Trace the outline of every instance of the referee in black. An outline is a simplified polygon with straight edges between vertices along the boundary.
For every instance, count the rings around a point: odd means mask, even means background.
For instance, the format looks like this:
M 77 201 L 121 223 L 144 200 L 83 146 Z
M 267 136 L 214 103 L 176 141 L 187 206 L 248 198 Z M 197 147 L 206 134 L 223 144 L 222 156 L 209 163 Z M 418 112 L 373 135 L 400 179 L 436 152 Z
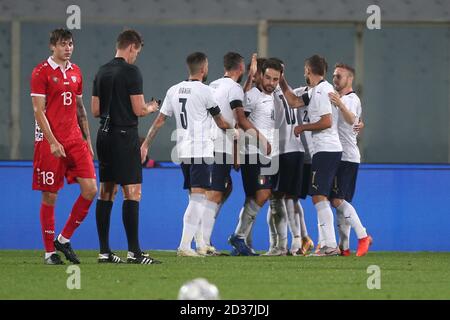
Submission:
M 142 168 L 140 157 L 140 143 L 138 135 L 138 117 L 142 117 L 158 110 L 158 103 L 153 100 L 149 103 L 145 103 L 143 92 L 143 83 L 142 76 L 138 68 L 134 63 L 143 46 L 143 40 L 140 34 L 134 30 L 125 30 L 117 38 L 115 58 L 100 67 L 94 80 L 91 106 L 94 117 L 100 117 L 100 126 L 97 136 L 96 146 L 99 163 L 100 191 L 96 206 L 96 220 L 100 246 L 99 263 L 123 263 L 121 259 L 110 250 L 109 243 L 109 232 L 111 211 L 118 184 L 122 186 L 124 200 L 122 208 L 122 218 L 128 241 L 128 247 L 127 262 L 138 264 L 154 264 L 159 262 L 141 251 L 139 243 L 138 231 L 139 219 L 139 202 L 141 198 Z

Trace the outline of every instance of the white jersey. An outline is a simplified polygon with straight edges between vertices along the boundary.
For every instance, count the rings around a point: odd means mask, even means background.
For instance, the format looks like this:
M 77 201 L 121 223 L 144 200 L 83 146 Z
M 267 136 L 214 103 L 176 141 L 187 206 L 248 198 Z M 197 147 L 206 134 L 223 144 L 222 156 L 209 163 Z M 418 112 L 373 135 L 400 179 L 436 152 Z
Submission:
M 319 121 L 323 115 L 330 114 L 332 115 L 332 126 L 326 129 L 317 131 L 312 131 L 312 135 L 314 148 L 314 153 L 321 152 L 342 152 L 342 146 L 339 139 L 337 121 L 338 123 L 338 108 L 331 104 L 330 99 L 328 95 L 330 92 L 334 92 L 333 86 L 323 79 L 318 85 L 311 89 L 311 96 L 308 108 L 309 118 L 311 123 L 315 123 Z
M 236 122 L 233 115 L 232 105 L 237 104 L 243 106 L 244 94 L 242 87 L 235 81 L 228 77 L 224 77 L 214 81 L 210 85 L 214 93 L 214 97 L 218 104 L 221 110 L 221 113 L 225 120 L 234 127 Z M 234 139 L 232 135 L 227 135 L 225 131 L 219 128 L 213 120 L 212 125 L 212 135 L 214 142 L 214 149 L 216 152 L 233 154 Z
M 248 119 L 266 138 L 271 145 L 272 151 L 270 157 L 274 156 L 278 154 L 278 143 L 274 144 L 275 114 L 274 98 L 272 94 L 268 95 L 258 89 L 258 88 L 254 87 L 245 93 L 244 106 L 244 112 L 250 113 Z M 263 155 L 261 151 L 257 148 L 256 143 L 251 143 L 246 146 L 246 153 L 253 154 L 259 153 Z
M 304 149 L 300 139 L 297 138 L 294 133 L 294 129 L 298 122 L 297 119 L 297 114 L 296 110 L 290 107 L 287 102 L 279 85 L 274 92 L 275 112 L 275 127 L 278 131 L 279 137 L 279 153 L 282 154 L 292 152 L 304 152 Z
M 213 141 L 211 135 L 211 128 L 212 116 L 208 110 L 217 106 L 211 88 L 199 81 L 189 81 L 187 80 L 173 86 L 168 90 L 162 106 L 160 112 L 165 115 L 170 117 L 175 114 L 177 133 L 176 131 L 177 144 L 176 146 L 178 157 L 182 159 L 187 158 L 213 158 Z
M 341 111 L 339 112 L 338 129 L 339 137 L 343 148 L 342 161 L 347 161 L 356 163 L 360 163 L 360 154 L 359 149 L 357 145 L 357 133 L 353 129 L 353 124 L 348 124 L 345 120 L 343 115 Z M 353 91 L 341 97 L 341 100 L 348 110 L 356 116 L 355 123 L 358 123 L 361 116 L 362 111 L 361 104 L 359 97 Z
M 312 162 L 312 157 L 314 152 L 314 148 L 312 138 L 312 131 L 303 131 L 298 139 L 300 140 L 304 149 L 305 154 L 304 155 L 304 163 L 311 164 Z M 310 122 L 308 111 L 308 106 L 304 106 L 297 109 L 297 118 L 299 124 L 309 124 Z M 301 97 L 303 93 L 307 92 L 310 94 L 312 90 L 308 90 L 308 87 L 300 87 L 293 90 L 294 94 L 299 97 Z

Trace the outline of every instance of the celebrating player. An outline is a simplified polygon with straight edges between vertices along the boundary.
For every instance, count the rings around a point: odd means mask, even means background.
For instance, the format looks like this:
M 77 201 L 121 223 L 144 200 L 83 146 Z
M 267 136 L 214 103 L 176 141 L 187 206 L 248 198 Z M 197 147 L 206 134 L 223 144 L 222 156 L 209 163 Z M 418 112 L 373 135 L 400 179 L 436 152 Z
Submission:
M 357 144 L 356 133 L 353 126 L 359 122 L 362 112 L 360 99 L 353 90 L 352 86 L 355 70 L 347 64 L 337 63 L 333 75 L 333 81 L 334 87 L 337 93 L 331 92 L 329 95 L 331 102 L 339 108 L 338 133 L 343 149 L 342 156 L 334 183 L 331 196 L 331 204 L 336 210 L 338 223 L 339 241 L 339 245 L 342 255 L 347 256 L 351 254 L 349 247 L 350 227 L 354 229 L 358 239 L 358 246 L 356 256 L 363 256 L 367 253 L 373 239 L 367 234 L 366 230 L 363 226 L 355 209 L 351 204 L 355 189 L 358 169 L 360 161 L 360 153 Z
M 215 255 L 219 254 L 211 244 L 211 236 L 220 208 L 230 194 L 232 189 L 232 183 L 230 174 L 231 168 L 234 163 L 235 143 L 236 142 L 230 132 L 225 132 L 213 122 L 212 134 L 214 142 L 214 157 L 215 161 L 212 165 L 212 181 L 210 189 L 207 192 L 208 199 L 217 204 L 212 211 L 205 211 L 201 221 L 201 228 L 198 236 L 196 234 L 196 243 L 200 246 L 197 250 L 200 254 L 207 255 Z M 244 93 L 240 84 L 245 69 L 243 56 L 235 52 L 228 52 L 224 57 L 224 67 L 225 73 L 223 77 L 213 81 L 210 85 L 213 90 L 215 99 L 225 120 L 233 126 L 235 126 L 236 122 L 233 115 L 233 108 L 241 107 L 244 99 Z
M 273 92 L 278 85 L 282 70 L 282 67 L 278 60 L 272 59 L 267 59 L 262 66 L 262 72 L 261 89 L 255 87 L 246 93 L 244 111 L 248 114 L 248 118 L 260 133 L 258 136 L 263 135 L 268 142 L 258 147 L 250 143 L 246 147 L 245 161 L 241 166 L 242 177 L 246 198 L 243 209 L 241 211 L 238 224 L 234 233 L 229 239 L 229 243 L 234 247 L 239 255 L 256 255 L 250 249 L 244 240 L 248 235 L 253 224 L 254 220 L 260 209 L 270 197 L 271 195 L 273 169 L 271 165 L 271 160 L 272 154 L 277 154 L 277 142 L 274 146 L 275 111 L 274 106 Z
M 177 137 L 177 153 L 184 177 L 184 188 L 190 191 L 189 203 L 186 209 L 183 220 L 183 231 L 181 241 L 177 251 L 177 255 L 191 257 L 203 257 L 191 248 L 191 243 L 198 229 L 203 216 L 214 217 L 218 204 L 207 197 L 206 192 L 211 186 L 212 180 L 212 165 L 214 156 L 213 151 L 214 146 L 211 134 L 212 118 L 221 130 L 230 129 L 234 132 L 234 128 L 222 118 L 221 111 L 214 98 L 212 89 L 203 83 L 206 79 L 208 74 L 208 60 L 206 55 L 200 52 L 196 52 L 189 55 L 186 60 L 189 71 L 189 79 L 181 82 L 173 86 L 168 90 L 159 114 L 153 123 L 141 147 L 141 157 L 143 161 L 154 138 L 159 129 L 163 126 L 167 118 L 174 115 L 176 119 Z

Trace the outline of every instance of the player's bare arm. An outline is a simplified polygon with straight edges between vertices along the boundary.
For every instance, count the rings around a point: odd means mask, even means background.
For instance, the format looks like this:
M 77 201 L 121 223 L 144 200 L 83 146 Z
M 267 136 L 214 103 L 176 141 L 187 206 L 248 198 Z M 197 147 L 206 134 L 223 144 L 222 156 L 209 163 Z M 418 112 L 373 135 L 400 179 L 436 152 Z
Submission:
M 342 114 L 345 120 L 348 124 L 353 125 L 356 119 L 356 115 L 353 114 L 345 105 L 340 98 L 340 94 L 333 92 L 328 93 L 331 102 L 337 107 L 338 107 Z
M 164 125 L 167 118 L 164 114 L 160 113 L 159 114 L 154 121 L 147 134 L 146 137 L 141 146 L 141 159 L 142 163 L 144 162 L 150 146 L 160 128 Z
M 271 146 L 270 144 L 264 135 L 260 133 L 258 129 L 248 120 L 245 114 L 243 107 L 238 107 L 233 109 L 233 114 L 236 121 L 238 125 L 244 132 L 249 134 L 257 139 L 258 145 L 264 148 L 263 152 L 268 156 L 271 152 Z
M 250 90 L 252 88 L 253 84 L 253 79 L 257 71 L 257 55 L 255 52 L 252 56 L 250 67 L 246 81 L 243 87 L 244 92 L 246 92 Z
M 130 98 L 134 114 L 139 117 L 143 117 L 158 110 L 159 109 L 159 105 L 158 101 L 154 100 L 149 101 L 151 102 L 146 103 L 144 97 L 144 95 L 140 94 L 142 95 L 130 95 Z
M 227 122 L 223 117 L 221 113 L 217 114 L 218 115 L 213 116 L 213 118 L 218 127 L 222 129 L 222 130 L 233 129 L 234 129 L 232 125 Z
M 56 157 L 66 157 L 65 151 L 63 146 L 58 142 L 54 135 L 52 131 L 49 123 L 44 111 L 45 109 L 45 97 L 37 96 L 33 96 L 32 101 L 34 112 L 35 118 L 40 128 L 50 145 L 51 153 Z
M 77 96 L 76 100 L 77 106 L 77 115 L 78 123 L 82 133 L 84 139 L 87 141 L 91 155 L 94 155 L 93 148 L 92 146 L 90 133 L 89 126 L 86 109 L 85 109 L 83 101 L 81 96 Z
M 284 73 L 282 73 L 280 79 L 279 83 L 280 87 L 282 90 L 288 104 L 291 108 L 297 108 L 305 106 L 305 104 L 302 98 L 297 96 L 293 91 L 287 82 L 284 76 Z
M 91 111 L 93 116 L 97 118 L 98 117 L 100 116 L 100 102 L 98 97 L 96 96 L 92 96 L 91 101 Z
M 332 125 L 332 115 L 330 114 L 326 114 L 322 116 L 320 120 L 314 123 L 306 124 L 299 125 L 294 128 L 294 133 L 297 137 L 298 136 L 304 131 L 318 131 L 330 128 Z

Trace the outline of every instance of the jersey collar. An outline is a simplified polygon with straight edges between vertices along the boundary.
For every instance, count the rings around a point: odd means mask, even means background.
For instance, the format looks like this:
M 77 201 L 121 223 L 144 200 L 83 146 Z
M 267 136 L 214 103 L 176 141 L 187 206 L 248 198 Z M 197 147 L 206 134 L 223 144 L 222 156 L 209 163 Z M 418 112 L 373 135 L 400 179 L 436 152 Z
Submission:
M 52 59 L 51 55 L 47 60 L 48 64 L 55 70 L 61 67 Z M 67 65 L 65 70 L 60 69 L 64 72 L 70 69 L 73 69 L 73 67 L 70 61 L 69 62 L 68 60 Z

